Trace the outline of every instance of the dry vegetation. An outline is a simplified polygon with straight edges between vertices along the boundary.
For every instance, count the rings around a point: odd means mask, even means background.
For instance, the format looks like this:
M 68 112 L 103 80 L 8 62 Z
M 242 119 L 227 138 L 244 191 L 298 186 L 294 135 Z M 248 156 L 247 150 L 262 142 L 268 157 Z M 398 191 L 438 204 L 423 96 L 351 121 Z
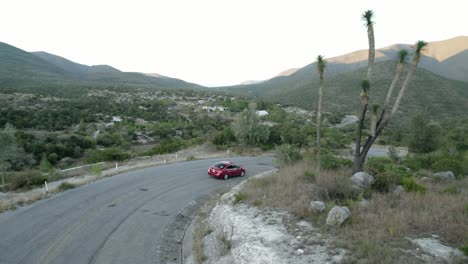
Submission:
M 350 253 L 347 258 L 346 263 L 420 263 L 409 250 L 415 248 L 407 238 L 416 238 L 438 236 L 443 243 L 458 248 L 468 244 L 468 177 L 452 183 L 423 183 L 428 188 L 426 194 L 404 192 L 400 194 L 368 192 L 364 195 L 369 201 L 368 205 L 364 207 L 357 204 L 364 196 L 353 197 L 350 180 L 351 171 L 326 171 L 319 177 L 313 176 L 313 165 L 304 162 L 281 169 L 277 174 L 267 178 L 251 180 L 242 191 L 243 201 L 259 207 L 272 207 L 286 210 L 293 214 L 297 219 L 304 219 L 310 221 L 323 232 L 331 234 L 336 238 L 337 247 L 347 248 Z M 339 228 L 332 228 L 325 225 L 326 213 L 316 214 L 309 207 L 309 203 L 314 200 L 323 200 L 329 209 L 336 204 L 349 206 L 353 216 Z

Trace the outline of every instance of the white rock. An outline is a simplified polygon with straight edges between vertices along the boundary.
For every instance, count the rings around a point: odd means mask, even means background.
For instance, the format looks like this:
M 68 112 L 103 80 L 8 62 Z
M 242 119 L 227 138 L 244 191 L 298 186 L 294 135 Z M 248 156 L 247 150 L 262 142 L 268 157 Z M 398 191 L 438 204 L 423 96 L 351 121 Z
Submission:
M 323 212 L 326 208 L 326 206 L 324 202 L 320 201 L 313 201 L 311 202 L 310 203 L 310 208 L 315 212 L 320 213 L 318 212 Z
M 326 222 L 329 225 L 333 225 L 338 226 L 342 224 L 350 215 L 350 212 L 348 208 L 346 207 L 335 206 L 335 207 L 330 210 L 327 217 Z
M 444 172 L 438 172 L 433 175 L 433 179 L 434 178 L 438 180 L 445 181 L 451 181 L 455 180 L 455 175 L 450 171 L 446 171 Z
M 371 175 L 365 172 L 356 172 L 351 178 L 352 182 L 359 187 L 364 188 L 370 187 L 370 186 L 374 181 L 374 177 Z
M 414 243 L 420 247 L 423 252 L 434 257 L 446 260 L 449 260 L 455 257 L 463 256 L 460 250 L 449 247 L 442 244 L 436 239 L 434 238 L 423 238 L 421 239 L 416 239 L 410 240 Z
M 301 249 L 297 249 L 296 252 L 297 255 L 302 255 L 304 252 L 305 251 Z

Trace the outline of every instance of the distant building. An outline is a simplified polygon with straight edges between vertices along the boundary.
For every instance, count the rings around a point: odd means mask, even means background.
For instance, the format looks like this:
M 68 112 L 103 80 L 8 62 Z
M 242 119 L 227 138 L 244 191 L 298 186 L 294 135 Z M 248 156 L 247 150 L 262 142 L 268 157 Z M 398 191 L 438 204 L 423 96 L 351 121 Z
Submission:
M 220 106 L 204 106 L 201 108 L 205 111 L 210 112 L 223 112 L 227 110 L 227 108 Z
M 119 116 L 113 116 L 112 118 L 112 122 L 122 122 L 123 119 Z

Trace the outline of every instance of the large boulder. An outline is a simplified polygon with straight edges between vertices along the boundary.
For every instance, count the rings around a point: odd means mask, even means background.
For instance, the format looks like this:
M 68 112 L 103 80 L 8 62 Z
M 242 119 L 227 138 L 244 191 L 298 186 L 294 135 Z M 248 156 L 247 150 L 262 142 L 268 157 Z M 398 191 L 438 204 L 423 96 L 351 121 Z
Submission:
M 356 172 L 351 178 L 352 186 L 351 186 L 353 194 L 357 196 L 362 193 L 371 186 L 374 181 L 374 177 L 371 175 L 365 172 Z
M 310 207 L 314 212 L 318 213 L 323 212 L 326 208 L 326 206 L 324 202 L 320 201 L 313 201 L 310 203 Z
M 328 225 L 339 226 L 350 216 L 350 212 L 348 208 L 346 207 L 334 206 L 329 212 L 327 217 L 326 222 Z
M 432 178 L 436 179 L 434 180 L 447 181 L 451 181 L 455 180 L 455 176 L 452 171 L 446 171 L 442 172 L 438 172 L 434 174 L 433 174 Z
M 374 177 L 371 175 L 365 172 L 356 172 L 351 178 L 353 185 L 355 185 L 359 187 L 364 189 L 371 186 L 374 181 Z

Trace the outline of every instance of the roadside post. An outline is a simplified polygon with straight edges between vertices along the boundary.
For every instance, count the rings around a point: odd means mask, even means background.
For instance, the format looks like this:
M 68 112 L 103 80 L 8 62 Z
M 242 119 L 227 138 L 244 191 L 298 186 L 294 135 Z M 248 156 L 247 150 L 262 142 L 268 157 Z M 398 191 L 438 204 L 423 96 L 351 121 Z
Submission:
M 44 185 L 45 183 L 45 190 L 47 194 L 49 191 L 47 181 L 45 181 Z

